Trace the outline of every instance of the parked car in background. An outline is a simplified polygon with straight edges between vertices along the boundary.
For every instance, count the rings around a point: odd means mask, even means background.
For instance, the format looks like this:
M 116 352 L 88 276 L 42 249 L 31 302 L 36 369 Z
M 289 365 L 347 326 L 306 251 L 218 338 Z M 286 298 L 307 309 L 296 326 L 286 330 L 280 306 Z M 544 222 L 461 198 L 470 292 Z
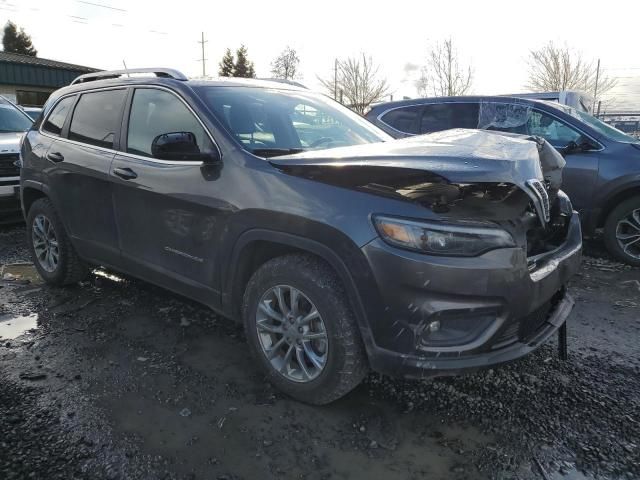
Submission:
M 0 221 L 4 221 L 6 217 L 20 210 L 19 197 L 19 190 L 20 182 L 18 165 L 20 140 L 33 123 L 32 119 L 17 106 L 0 95 Z
M 42 111 L 42 108 L 38 107 L 21 107 L 24 112 L 31 118 L 35 121 L 38 117 Z
M 583 92 L 570 90 L 565 91 L 545 92 L 533 92 L 514 94 L 503 95 L 509 97 L 525 98 L 532 99 L 550 101 L 571 107 L 583 112 L 588 113 L 592 113 L 594 99 L 593 97 Z
M 538 136 L 546 140 L 563 154 L 567 164 L 563 171 L 563 187 L 580 213 L 584 232 L 591 235 L 599 228 L 604 228 L 604 239 L 609 252 L 619 259 L 632 265 L 640 266 L 640 142 L 583 111 L 551 102 L 500 96 L 470 96 L 415 99 L 376 105 L 367 115 L 368 119 L 394 137 L 399 138 L 454 128 L 476 128 Z
M 289 84 L 243 79 L 192 81 L 172 69 L 145 69 L 87 74 L 53 94 L 22 144 L 22 204 L 27 223 L 28 245 L 39 273 L 49 284 L 64 285 L 82 280 L 91 265 L 102 265 L 142 278 L 208 305 L 222 315 L 244 322 L 249 349 L 270 380 L 294 398 L 317 404 L 328 403 L 353 389 L 369 370 L 412 377 L 455 374 L 466 369 L 490 366 L 518 358 L 537 348 L 563 325 L 574 303 L 564 286 L 579 267 L 581 251 L 580 223 L 559 183 L 563 158 L 543 140 L 473 130 L 438 133 L 428 137 L 396 141 L 358 115 L 324 96 Z

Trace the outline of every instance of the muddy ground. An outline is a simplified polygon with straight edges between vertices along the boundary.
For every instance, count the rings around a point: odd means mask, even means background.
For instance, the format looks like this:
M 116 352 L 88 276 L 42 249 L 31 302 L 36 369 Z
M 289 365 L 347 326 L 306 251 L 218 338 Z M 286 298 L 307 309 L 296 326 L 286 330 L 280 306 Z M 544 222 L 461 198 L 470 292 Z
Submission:
M 185 479 L 473 479 L 527 479 L 640 478 L 640 271 L 605 259 L 597 243 L 588 245 L 584 266 L 570 287 L 577 302 L 569 324 L 569 361 L 558 360 L 555 340 L 525 359 L 497 369 L 455 378 L 416 382 L 391 379 L 374 374 L 346 398 L 324 407 L 308 407 L 284 397 L 268 385 L 248 356 L 241 329 L 199 305 L 142 282 L 99 271 L 83 284 L 63 289 L 44 286 L 30 267 L 13 265 L 30 262 L 24 244 L 24 226 L 0 227 L 0 263 L 4 265 L 0 294 L 0 478 Z

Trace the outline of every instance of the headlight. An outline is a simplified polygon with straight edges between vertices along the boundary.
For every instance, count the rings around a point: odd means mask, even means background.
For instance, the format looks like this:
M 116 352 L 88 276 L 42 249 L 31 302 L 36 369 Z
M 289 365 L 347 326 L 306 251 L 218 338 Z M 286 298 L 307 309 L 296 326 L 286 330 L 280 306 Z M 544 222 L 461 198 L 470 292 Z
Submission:
M 516 246 L 513 238 L 507 231 L 481 223 L 455 224 L 415 221 L 376 215 L 373 220 L 376 229 L 385 242 L 397 247 L 435 255 L 452 256 L 476 256 L 493 249 Z

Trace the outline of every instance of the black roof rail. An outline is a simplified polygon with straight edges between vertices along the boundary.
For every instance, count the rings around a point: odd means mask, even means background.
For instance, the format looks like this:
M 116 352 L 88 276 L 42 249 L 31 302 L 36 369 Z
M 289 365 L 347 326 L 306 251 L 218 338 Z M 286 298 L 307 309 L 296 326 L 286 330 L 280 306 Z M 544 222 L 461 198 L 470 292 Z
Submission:
M 170 78 L 183 81 L 187 81 L 188 79 L 184 74 L 177 70 L 168 68 L 133 68 L 135 69 L 130 69 L 106 71 L 101 71 L 80 75 L 72 81 L 71 85 L 93 81 L 118 78 L 126 75 L 142 73 L 154 74 L 158 77 L 166 78 Z

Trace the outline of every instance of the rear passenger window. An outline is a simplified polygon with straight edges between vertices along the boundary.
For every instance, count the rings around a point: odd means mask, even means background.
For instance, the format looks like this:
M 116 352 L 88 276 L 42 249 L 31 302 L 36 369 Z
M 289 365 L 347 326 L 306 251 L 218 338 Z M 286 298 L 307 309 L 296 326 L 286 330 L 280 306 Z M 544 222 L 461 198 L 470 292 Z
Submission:
M 422 111 L 422 106 L 407 106 L 409 107 L 397 108 L 390 111 L 382 116 L 381 119 L 384 123 L 401 132 L 412 134 L 418 133 L 418 128 L 420 112 Z
M 425 105 L 420 125 L 420 133 L 426 133 L 433 132 L 455 128 L 467 128 L 474 129 L 478 128 L 478 121 L 479 105 L 476 103 L 441 103 L 437 104 Z
M 63 99 L 55 106 L 45 122 L 44 122 L 42 127 L 44 131 L 56 135 L 60 135 L 62 129 L 69 111 L 72 106 L 76 96 L 71 96 Z
M 182 132 L 188 132 L 194 135 L 200 153 L 208 153 L 214 151 L 214 146 L 207 133 L 197 119 L 180 99 L 173 94 L 162 90 L 154 89 L 137 89 L 134 95 L 129 119 L 127 141 L 127 152 L 143 156 L 152 157 L 152 145 L 156 137 L 169 133 Z
M 125 89 L 87 93 L 82 95 L 74 111 L 69 132 L 69 139 L 88 144 L 110 149 L 114 148 L 114 142 L 121 124 L 121 114 L 126 94 Z

